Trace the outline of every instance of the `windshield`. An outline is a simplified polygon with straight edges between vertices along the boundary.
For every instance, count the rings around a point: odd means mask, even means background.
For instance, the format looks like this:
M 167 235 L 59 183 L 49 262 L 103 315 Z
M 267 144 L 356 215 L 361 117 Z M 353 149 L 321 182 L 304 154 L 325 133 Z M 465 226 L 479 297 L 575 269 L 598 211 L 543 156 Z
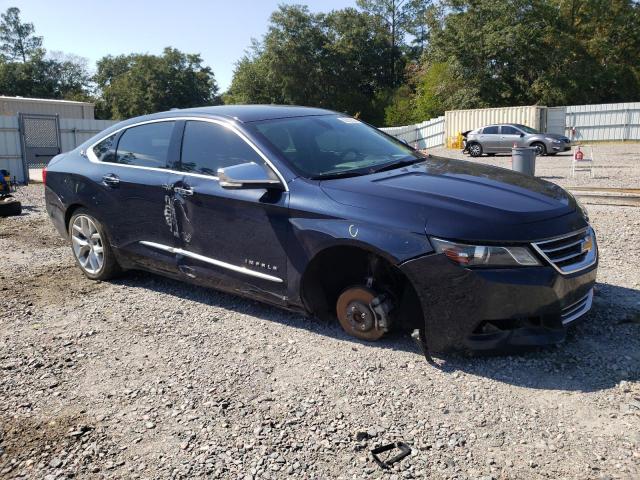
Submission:
M 528 134 L 536 134 L 541 133 L 535 129 L 532 128 L 524 125 L 518 124 L 514 124 L 514 126 L 518 128 Z
M 310 178 L 322 178 L 365 174 L 377 171 L 387 166 L 400 165 L 416 162 L 423 159 L 423 155 L 400 142 L 387 136 L 375 129 L 351 117 L 327 115 L 279 119 L 256 122 L 248 127 L 264 137 L 278 151 L 303 175 Z

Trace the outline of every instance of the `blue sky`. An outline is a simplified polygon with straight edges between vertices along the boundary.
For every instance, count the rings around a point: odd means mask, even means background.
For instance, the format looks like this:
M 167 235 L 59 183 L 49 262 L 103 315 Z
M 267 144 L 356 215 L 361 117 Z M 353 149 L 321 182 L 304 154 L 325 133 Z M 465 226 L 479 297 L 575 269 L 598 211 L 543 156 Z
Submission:
M 222 91 L 229 87 L 235 63 L 249 46 L 252 38 L 260 38 L 266 32 L 269 15 L 282 3 L 289 4 L 304 3 L 313 11 L 327 11 L 355 5 L 355 0 L 175 0 L 138 1 L 132 0 L 99 1 L 95 0 L 0 0 L 0 10 L 4 12 L 8 7 L 15 6 L 20 8 L 23 21 L 34 23 L 37 35 L 44 36 L 44 47 L 49 51 L 61 51 L 87 57 L 93 70 L 96 60 L 107 54 L 123 54 L 135 52 L 158 54 L 166 46 L 171 46 L 190 53 L 201 53 L 204 63 L 212 67 Z

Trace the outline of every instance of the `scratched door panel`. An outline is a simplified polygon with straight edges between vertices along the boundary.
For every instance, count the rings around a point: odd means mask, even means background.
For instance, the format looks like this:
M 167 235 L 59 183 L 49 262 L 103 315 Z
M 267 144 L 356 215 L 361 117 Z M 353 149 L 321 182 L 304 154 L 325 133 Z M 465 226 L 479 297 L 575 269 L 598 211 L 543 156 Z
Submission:
M 268 192 L 264 189 L 234 190 L 221 188 L 217 180 L 185 175 L 181 188 L 176 195 L 181 205 L 182 227 L 181 238 L 183 251 L 189 252 L 179 259 L 180 267 L 187 266 L 194 270 L 189 273 L 196 275 L 207 275 L 214 281 L 232 282 L 236 288 L 278 302 L 282 301 L 286 291 L 286 243 L 288 223 L 288 192 Z M 198 255 L 205 258 L 189 257 L 189 253 Z M 185 195 L 179 192 L 185 190 L 193 193 Z

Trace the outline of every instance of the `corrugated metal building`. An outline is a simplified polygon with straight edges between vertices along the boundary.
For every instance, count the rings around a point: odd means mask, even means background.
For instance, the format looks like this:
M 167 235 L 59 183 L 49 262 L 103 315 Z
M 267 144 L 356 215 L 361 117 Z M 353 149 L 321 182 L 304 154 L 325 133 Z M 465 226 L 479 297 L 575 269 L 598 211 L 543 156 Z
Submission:
M 41 170 L 54 155 L 71 150 L 95 134 L 116 122 L 94 119 L 94 105 L 90 103 L 70 101 L 0 96 L 0 169 L 8 170 L 18 183 L 27 183 L 30 177 L 36 180 L 40 175 Z
M 8 170 L 11 174 L 19 182 L 24 182 L 26 173 L 23 164 L 20 135 L 19 137 L 18 133 L 19 124 L 17 116 L 0 116 L 0 169 Z
M 61 118 L 69 118 L 94 119 L 94 104 L 86 102 L 82 102 L 63 100 L 0 96 L 0 116 L 11 116 L 20 113 L 57 115 Z

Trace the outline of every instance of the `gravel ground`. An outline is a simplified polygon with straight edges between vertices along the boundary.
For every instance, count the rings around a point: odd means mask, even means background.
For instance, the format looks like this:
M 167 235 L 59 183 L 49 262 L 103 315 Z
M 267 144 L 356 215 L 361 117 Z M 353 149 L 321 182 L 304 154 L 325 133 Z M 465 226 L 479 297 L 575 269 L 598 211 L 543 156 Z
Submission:
M 133 271 L 114 282 L 88 282 L 74 265 L 69 247 L 57 236 L 44 211 L 41 185 L 20 189 L 25 212 L 21 217 L 0 219 L 0 478 L 12 478 L 291 478 L 568 479 L 640 478 L 640 213 L 640 208 L 595 206 L 589 208 L 600 241 L 601 263 L 594 309 L 561 346 L 520 355 L 488 358 L 442 357 L 429 366 L 406 334 L 398 333 L 374 345 L 348 339 L 338 327 L 225 294 Z M 368 452 L 372 447 L 400 439 L 412 445 L 412 454 L 387 473 L 375 465 Z M 624 178 L 636 165 L 620 162 Z M 542 160 L 545 165 L 567 161 L 561 157 Z

